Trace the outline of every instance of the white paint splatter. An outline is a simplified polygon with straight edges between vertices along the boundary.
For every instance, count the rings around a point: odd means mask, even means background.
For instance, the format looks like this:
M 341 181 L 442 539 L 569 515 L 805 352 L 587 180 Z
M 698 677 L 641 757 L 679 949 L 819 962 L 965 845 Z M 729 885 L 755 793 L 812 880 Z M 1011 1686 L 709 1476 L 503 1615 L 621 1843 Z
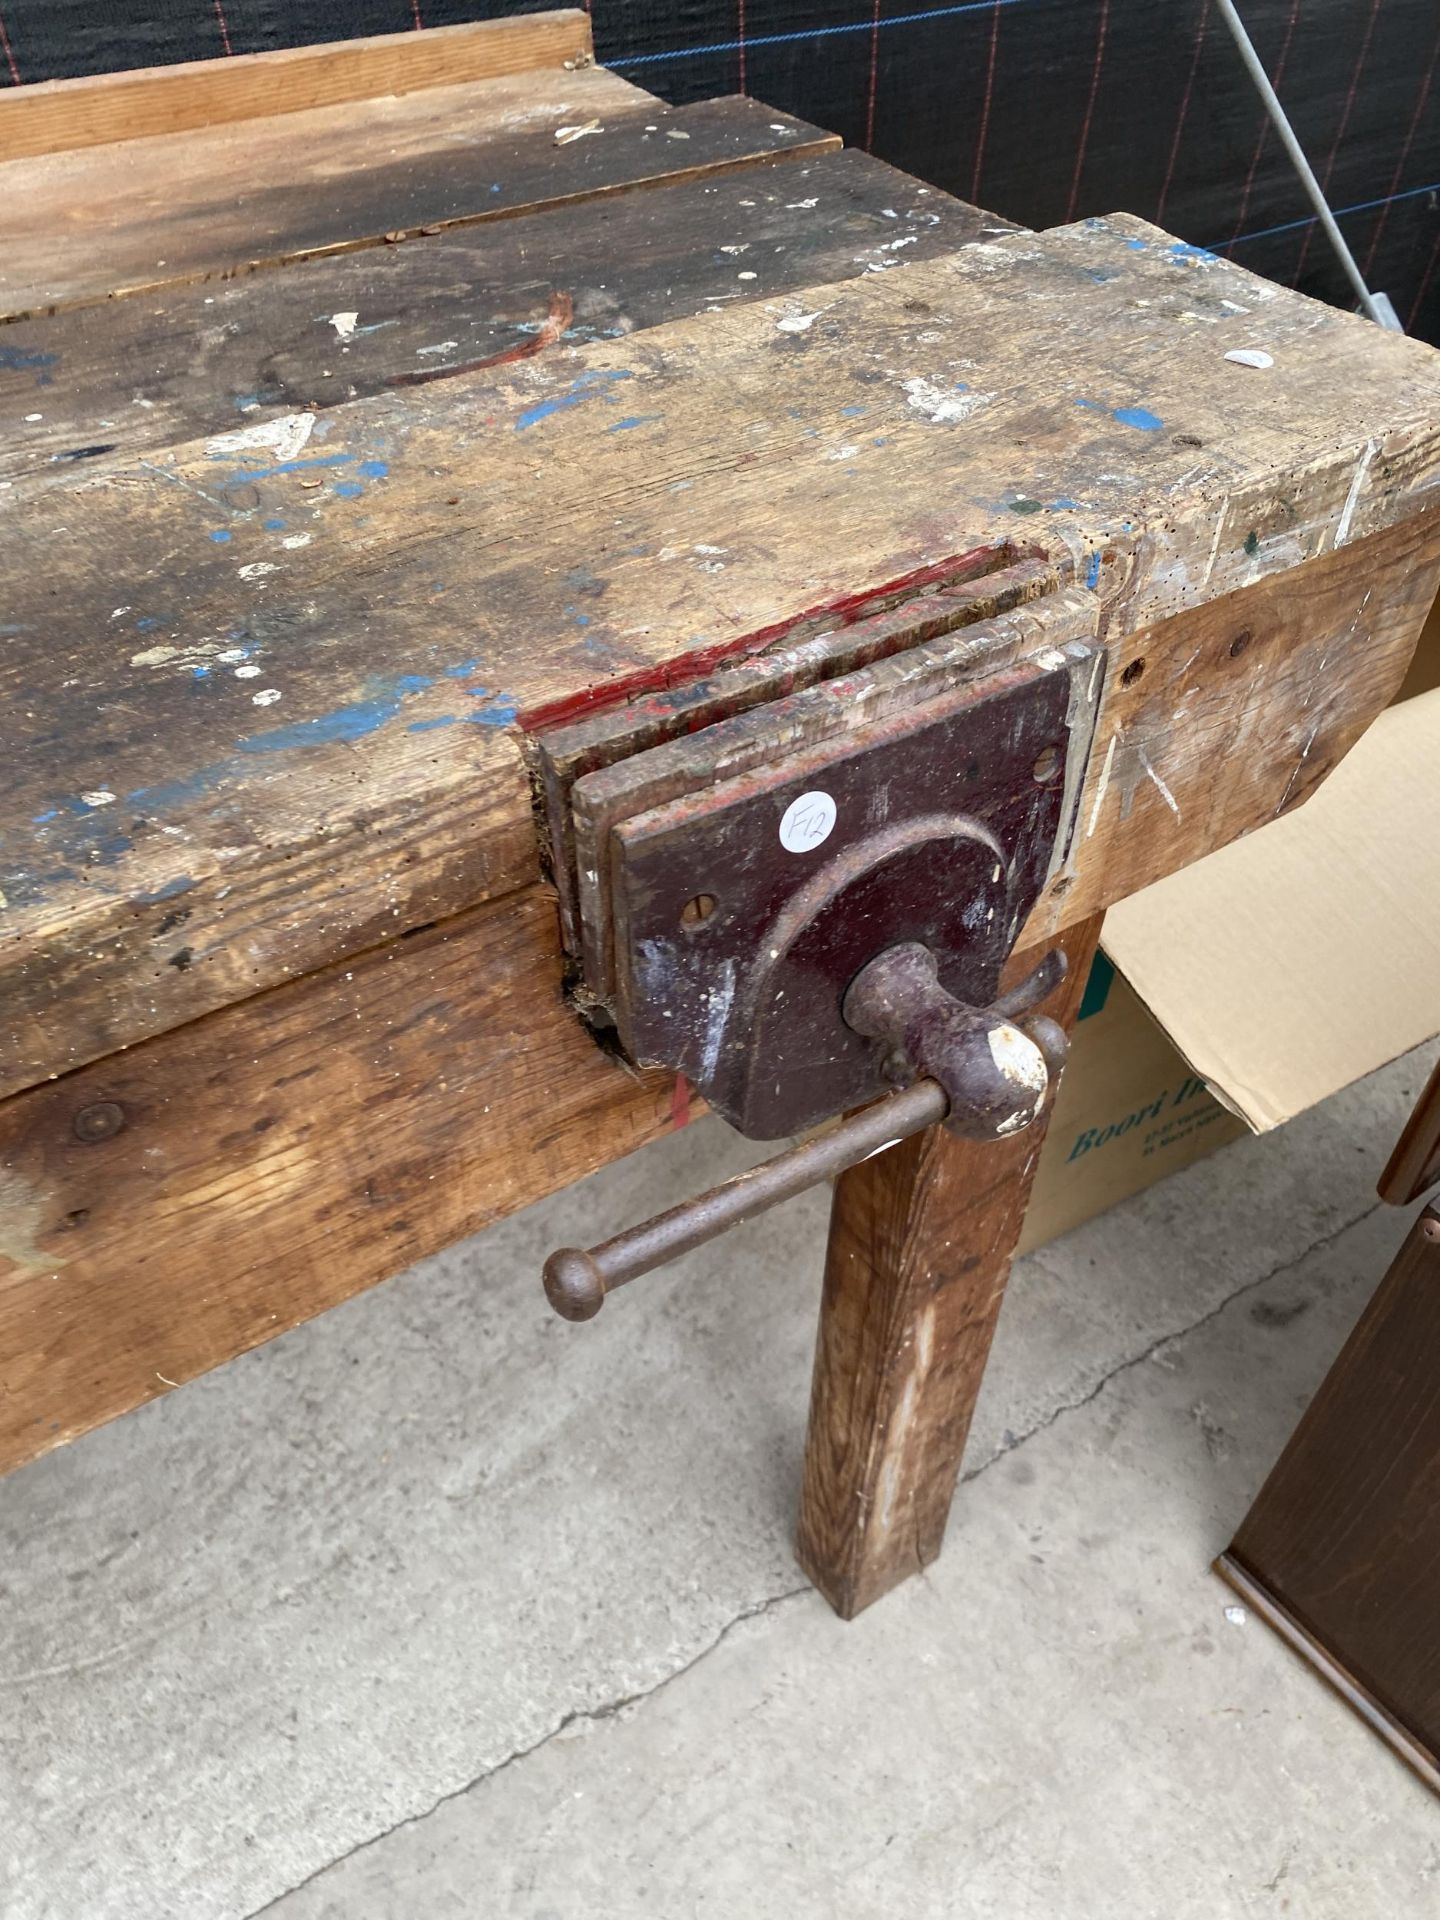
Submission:
M 354 337 L 359 319 L 358 311 L 351 310 L 332 314 L 329 320 L 341 341 L 348 342 Z
M 1335 532 L 1333 546 L 1337 549 L 1347 541 L 1359 496 L 1370 465 L 1378 451 L 1378 442 L 1372 439 L 1368 441 L 1363 455 L 1358 464 L 1345 500 Z
M 441 355 L 455 350 L 458 346 L 458 341 L 452 339 L 442 342 L 419 347 L 415 351 L 417 357 Z
M 280 700 L 282 696 L 280 690 L 274 688 L 257 691 L 252 697 L 252 703 L 259 707 L 266 707 L 274 704 Z
M 223 650 L 215 656 L 221 663 L 232 664 L 247 658 L 248 650 L 242 646 Z
M 313 536 L 308 532 L 288 536 L 281 543 L 284 548 L 290 550 L 295 550 L 303 548 L 311 542 Z
M 1263 350 L 1257 349 L 1235 349 L 1225 352 L 1224 359 L 1228 362 L 1258 370 L 1266 370 L 1274 365 L 1273 356 Z
M 1243 1627 L 1247 1622 L 1247 1615 L 1244 1607 L 1237 1605 L 1227 1605 L 1224 1610 L 1224 1617 L 1232 1626 Z
M 599 133 L 602 129 L 600 120 L 593 120 L 582 125 L 569 125 L 558 128 L 554 136 L 554 142 L 557 146 L 567 144 L 586 136 Z
M 1182 817 L 1180 808 L 1167 784 L 1154 768 L 1144 748 L 1137 748 L 1138 755 L 1145 769 L 1147 776 L 1177 819 Z
M 818 203 L 818 196 L 791 203 L 785 203 L 787 210 L 807 210 L 815 208 Z
M 1086 832 L 1086 838 L 1093 836 L 1110 780 L 1119 736 L 1112 733 L 1109 743 Z
M 242 453 L 258 449 L 270 451 L 281 464 L 296 459 L 306 446 L 316 423 L 316 415 L 312 412 L 281 415 L 259 422 L 252 426 L 210 438 L 205 445 L 208 454 Z
M 258 677 L 261 670 L 258 665 L 248 663 L 234 668 L 234 677 L 244 679 Z
M 116 798 L 115 793 L 108 790 L 98 789 L 80 793 L 80 798 L 88 806 L 92 808 L 99 808 L 114 802 Z
M 717 971 L 717 982 L 710 990 L 701 1077 L 702 1082 L 711 1078 L 718 1063 L 720 1049 L 735 993 L 736 962 L 730 958 Z
M 1019 1029 L 1007 1022 L 1002 1022 L 988 1031 L 987 1040 L 992 1059 L 998 1071 L 1013 1085 L 1040 1096 L 1044 1093 L 1048 1084 L 1048 1073 L 1043 1056 L 1033 1040 Z
M 963 390 L 946 390 L 919 376 L 905 380 L 902 384 L 909 405 L 936 423 L 953 423 L 965 420 L 989 404 L 995 396 Z
M 246 564 L 238 568 L 238 575 L 241 579 L 250 580 L 261 578 L 279 571 L 277 563 L 260 561 Z
M 824 309 L 807 314 L 790 314 L 777 321 L 777 329 L 791 334 L 805 333 L 821 315 Z
M 743 271 L 738 274 L 738 278 L 745 281 L 754 281 L 759 276 L 753 271 Z

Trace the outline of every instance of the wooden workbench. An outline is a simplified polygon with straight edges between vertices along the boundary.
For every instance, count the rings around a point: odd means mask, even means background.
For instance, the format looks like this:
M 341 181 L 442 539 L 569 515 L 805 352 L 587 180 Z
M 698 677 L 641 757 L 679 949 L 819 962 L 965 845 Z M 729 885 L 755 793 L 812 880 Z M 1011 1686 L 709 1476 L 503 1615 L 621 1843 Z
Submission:
M 631 1074 L 595 1046 L 567 1004 L 524 750 L 547 727 L 709 673 L 881 591 L 899 596 L 967 563 L 1032 567 L 1027 593 L 1088 592 L 1110 665 L 1073 847 L 1018 944 L 1064 943 L 1081 978 L 1106 904 L 1304 800 L 1398 686 L 1440 572 L 1440 359 L 1427 348 L 1281 290 L 1122 214 L 1035 235 L 927 189 L 788 116 L 741 98 L 673 110 L 592 65 L 584 15 L 559 14 L 0 96 L 0 526 L 4 650 L 0 655 L 0 1467 L 16 1464 L 219 1363 L 684 1121 L 674 1074 Z M 847 1613 L 936 1552 L 1038 1139 L 986 1150 L 930 1134 L 844 1176 L 838 1192 L 801 1535 L 805 1563 Z

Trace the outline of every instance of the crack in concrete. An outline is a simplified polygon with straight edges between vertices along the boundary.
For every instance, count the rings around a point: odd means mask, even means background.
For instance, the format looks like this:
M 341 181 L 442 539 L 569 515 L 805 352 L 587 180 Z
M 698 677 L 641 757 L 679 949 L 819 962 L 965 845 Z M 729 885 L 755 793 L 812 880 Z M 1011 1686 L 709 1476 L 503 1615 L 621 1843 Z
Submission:
M 1061 1402 L 1042 1420 L 1018 1436 L 1009 1435 L 984 1463 L 961 1475 L 961 1484 L 970 1484 L 1004 1458 L 1053 1426 L 1059 1419 L 1094 1402 L 1111 1382 L 1154 1357 L 1162 1349 L 1185 1339 L 1218 1319 L 1231 1305 L 1302 1264 L 1314 1254 L 1325 1251 L 1355 1227 L 1386 1209 L 1385 1203 L 1378 1202 L 1346 1220 L 1291 1258 L 1283 1261 L 1256 1278 L 1241 1284 L 1197 1319 L 1176 1330 L 1157 1337 L 1141 1351 L 1117 1363 L 1083 1394 L 1073 1399 Z
M 551 1729 L 528 1746 L 516 1750 L 457 1787 L 438 1796 L 426 1809 L 399 1819 L 385 1829 L 362 1840 L 249 1913 L 244 1920 L 261 1920 L 284 1902 L 361 1853 L 380 1844 L 406 1828 L 422 1824 L 446 1805 L 463 1797 L 509 1768 L 533 1756 L 577 1724 L 604 1722 L 670 1687 L 718 1649 L 738 1627 L 751 1620 L 772 1613 L 788 1602 L 816 1592 L 808 1581 L 747 1607 L 728 1620 L 710 1640 L 681 1665 L 651 1685 L 595 1707 L 571 1709 Z
M 816 1591 L 809 1581 L 745 1608 L 725 1623 L 709 1642 L 676 1669 L 647 1687 L 594 1707 L 571 1710 L 533 1744 L 516 1750 L 468 1781 L 438 1797 L 427 1809 L 400 1819 L 387 1828 L 359 1842 L 247 1915 L 244 1920 L 262 1920 L 282 1903 L 359 1854 L 384 1842 L 398 1831 L 421 1824 L 446 1805 L 461 1798 L 510 1767 L 532 1757 L 578 1723 L 601 1724 L 675 1684 L 723 1645 L 737 1627 Z M 961 1484 L 970 1484 L 1066 1416 L 1090 1405 L 1118 1378 L 1214 1322 L 1234 1304 L 1334 1245 L 1348 1232 L 1386 1208 L 1378 1202 L 1343 1222 L 1296 1255 L 1237 1287 L 1199 1318 L 1160 1336 L 1104 1373 L 1084 1394 L 1059 1404 L 1043 1419 L 1018 1436 L 1013 1435 L 980 1465 L 960 1476 Z

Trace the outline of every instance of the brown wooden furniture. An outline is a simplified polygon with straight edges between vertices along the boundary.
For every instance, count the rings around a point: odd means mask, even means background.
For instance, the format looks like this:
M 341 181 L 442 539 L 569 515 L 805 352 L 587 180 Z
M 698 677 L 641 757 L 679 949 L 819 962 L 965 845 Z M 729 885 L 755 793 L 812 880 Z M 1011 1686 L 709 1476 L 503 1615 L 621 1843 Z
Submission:
M 1433 1789 L 1440 1791 L 1440 1206 L 1423 1210 L 1216 1569 Z M 1406 1205 L 1440 1177 L 1440 1075 L 1439 1069 L 1424 1090 L 1380 1183 L 1382 1198 Z
M 586 21 L 567 13 L 457 31 L 437 65 L 430 36 L 285 60 L 136 76 L 0 95 L 0 395 L 0 570 L 5 578 L 0 816 L 0 1465 L 14 1465 L 186 1380 L 684 1121 L 688 1098 L 672 1072 L 629 1073 L 596 1046 L 563 995 L 555 905 L 529 785 L 536 743 L 577 718 L 726 689 L 880 607 L 940 633 L 934 671 L 947 687 L 1044 665 L 1078 631 L 1107 668 L 1059 859 L 1015 941 L 1011 978 L 1060 941 L 1083 971 L 1105 904 L 1301 802 L 1396 689 L 1440 572 L 1440 359 L 1426 348 L 1278 289 L 1126 216 L 1020 233 L 748 99 L 671 109 L 591 64 Z M 1039 1139 L 1035 1128 L 994 1149 L 927 1135 L 843 1176 L 836 1197 L 801 1525 L 804 1564 L 847 1614 L 936 1553 Z M 845 676 L 830 683 L 841 728 L 863 721 Z

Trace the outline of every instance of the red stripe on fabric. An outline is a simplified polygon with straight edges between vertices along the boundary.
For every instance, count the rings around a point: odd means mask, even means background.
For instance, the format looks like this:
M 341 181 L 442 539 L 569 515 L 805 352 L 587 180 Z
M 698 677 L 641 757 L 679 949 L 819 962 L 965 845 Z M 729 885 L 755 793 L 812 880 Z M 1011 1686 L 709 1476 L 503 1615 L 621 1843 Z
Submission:
M 1321 181 L 1322 189 L 1328 197 L 1330 181 L 1341 144 L 1344 138 L 1357 93 L 1361 74 L 1367 58 L 1382 0 L 1371 0 L 1371 7 L 1362 44 L 1353 70 L 1339 124 L 1327 159 L 1325 171 Z M 1305 229 L 1294 275 L 1297 282 L 1304 269 L 1315 227 L 1310 225 Z
M 876 0 L 873 8 L 867 97 L 866 130 L 864 144 L 866 152 L 873 152 L 876 105 L 878 86 L 878 38 L 880 18 L 880 0 Z
M 983 164 L 988 133 L 997 60 L 998 42 L 1002 0 L 996 0 L 993 9 L 987 67 L 971 190 L 972 202 L 978 205 Z
M 0 16 L 0 45 L 12 85 L 22 84 L 18 66 L 2 16 Z
M 1363 264 L 1362 273 L 1368 279 L 1390 212 L 1389 202 L 1396 194 L 1428 101 L 1440 54 L 1440 31 L 1437 36 L 1420 88 L 1404 142 L 1387 192 L 1387 204 L 1383 206 Z
M 737 0 L 738 79 L 738 89 L 741 95 L 747 94 L 746 16 L 745 0 Z
M 1440 258 L 1440 234 L 1437 234 L 1426 269 L 1420 283 L 1415 299 L 1405 323 L 1407 333 L 1413 331 Z
M 1163 225 L 1164 213 L 1174 175 L 1183 132 L 1190 107 L 1210 14 L 1210 0 L 1204 0 L 1192 58 L 1168 158 L 1167 168 L 1157 204 L 1156 223 Z
M 1224 253 L 1229 256 L 1245 225 L 1258 166 L 1272 128 L 1269 116 L 1262 105 L 1259 130 L 1243 190 L 1235 227 Z M 1274 72 L 1269 76 L 1277 94 L 1283 78 L 1300 10 L 1300 0 L 1293 0 L 1280 52 Z
M 1093 120 L 1109 25 L 1110 0 L 1101 0 L 1096 50 L 1086 107 L 1078 144 L 1065 218 L 1066 222 L 1073 220 L 1078 202 L 1081 177 Z
M 226 56 L 233 56 L 233 48 L 230 39 L 228 26 L 222 4 L 222 0 L 213 0 L 213 8 L 221 40 L 223 51 Z
M 411 0 L 412 8 L 413 26 L 416 31 L 423 30 L 424 23 L 422 18 L 420 0 Z

